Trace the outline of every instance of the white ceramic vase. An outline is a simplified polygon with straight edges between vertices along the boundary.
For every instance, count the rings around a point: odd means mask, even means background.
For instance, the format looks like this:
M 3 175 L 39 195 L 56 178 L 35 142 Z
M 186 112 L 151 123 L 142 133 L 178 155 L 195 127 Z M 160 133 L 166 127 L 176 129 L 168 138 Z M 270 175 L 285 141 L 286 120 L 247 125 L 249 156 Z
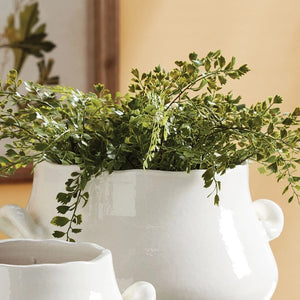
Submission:
M 138 279 L 149 281 L 156 287 L 158 300 L 269 300 L 274 292 L 278 278 L 276 263 L 268 242 L 280 235 L 283 225 L 283 215 L 281 209 L 270 200 L 251 201 L 248 182 L 248 165 L 242 165 L 226 172 L 220 179 L 222 183 L 219 206 L 213 205 L 213 199 L 207 197 L 211 190 L 203 187 L 202 170 L 192 171 L 189 175 L 185 172 L 172 172 L 148 170 L 115 171 L 111 175 L 103 174 L 90 182 L 87 189 L 90 194 L 89 204 L 83 209 L 83 232 L 75 236 L 77 241 L 97 242 L 112 251 L 117 278 L 121 290 Z M 56 194 L 64 190 L 64 184 L 70 173 L 76 170 L 76 166 L 59 166 L 48 163 L 41 163 L 35 170 L 33 188 L 28 207 L 24 210 L 14 205 L 9 205 L 0 209 L 0 229 L 12 237 L 39 238 L 48 238 L 57 227 L 50 225 L 50 221 L 56 213 Z
M 33 240 L 16 239 L 12 240 L 4 240 L 0 241 L 0 300 L 7 300 L 79 300 L 155 300 L 155 290 L 151 284 L 144 282 L 137 282 L 126 290 L 122 297 L 116 282 L 113 266 L 111 252 L 93 243 L 70 243 L 58 240 Z

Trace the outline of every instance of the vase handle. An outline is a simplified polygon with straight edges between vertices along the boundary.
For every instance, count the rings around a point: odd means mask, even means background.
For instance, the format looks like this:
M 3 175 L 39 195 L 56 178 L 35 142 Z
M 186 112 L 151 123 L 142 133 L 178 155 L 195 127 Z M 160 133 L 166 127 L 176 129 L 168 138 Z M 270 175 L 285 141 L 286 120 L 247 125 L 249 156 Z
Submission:
M 36 224 L 27 210 L 17 205 L 12 204 L 8 204 L 0 208 L 0 229 L 3 233 L 12 238 L 38 239 L 49 238 L 48 232 L 41 226 Z
M 126 289 L 122 295 L 123 299 L 124 300 L 156 300 L 156 293 L 155 289 L 152 284 L 142 281 L 140 281 L 135 283 Z
M 253 202 L 253 203 L 256 214 L 264 229 L 266 233 L 268 240 L 270 241 L 278 237 L 281 233 L 283 229 L 284 221 L 284 216 L 282 211 L 280 207 L 274 202 L 270 200 L 264 199 L 259 199 Z

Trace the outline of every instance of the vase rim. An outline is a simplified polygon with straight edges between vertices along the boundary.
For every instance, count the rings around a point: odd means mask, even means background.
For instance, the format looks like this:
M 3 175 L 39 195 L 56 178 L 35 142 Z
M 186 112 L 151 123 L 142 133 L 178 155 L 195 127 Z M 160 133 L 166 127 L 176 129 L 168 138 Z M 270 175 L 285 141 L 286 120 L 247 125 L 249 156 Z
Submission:
M 121 174 L 125 172 L 128 173 L 140 173 L 144 174 L 149 173 L 155 174 L 153 173 L 162 174 L 183 174 L 198 173 L 202 173 L 206 171 L 206 169 L 193 169 L 188 172 L 186 171 L 172 171 L 168 170 L 148 169 L 126 169 L 124 170 L 115 170 L 110 174 Z M 52 168 L 70 169 L 70 171 L 74 171 L 79 170 L 79 169 L 78 165 L 63 165 L 48 161 L 44 161 L 40 163 L 36 166 L 43 165 Z M 249 162 L 243 162 L 242 164 L 238 165 L 237 165 L 233 168 L 227 168 L 225 173 L 233 171 L 237 169 L 248 169 L 249 165 Z M 107 171 L 103 171 L 102 174 L 106 174 L 109 172 Z

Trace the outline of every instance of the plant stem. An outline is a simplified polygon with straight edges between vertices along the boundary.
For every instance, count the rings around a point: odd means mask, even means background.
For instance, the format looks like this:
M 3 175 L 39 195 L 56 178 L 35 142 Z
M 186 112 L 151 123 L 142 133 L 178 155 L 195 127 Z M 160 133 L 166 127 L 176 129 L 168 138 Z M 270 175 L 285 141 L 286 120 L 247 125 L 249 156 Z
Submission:
M 189 89 L 199 81 L 212 76 L 222 72 L 225 73 L 225 71 L 221 70 L 216 70 L 218 71 L 211 72 L 204 75 L 201 75 L 196 79 L 190 83 L 180 91 L 178 95 L 170 102 L 165 110 L 168 110 L 172 104 L 176 102 L 181 96 L 185 91 Z
M 77 209 L 81 199 L 81 194 L 82 192 L 80 188 L 79 187 L 80 184 L 79 179 L 81 177 L 78 177 L 77 180 L 77 185 L 78 189 L 76 190 L 77 194 L 78 192 L 76 200 L 74 204 L 73 212 L 70 220 L 68 228 L 66 232 L 66 235 L 67 241 L 71 241 L 72 240 L 69 235 L 70 231 L 71 229 L 72 231 L 72 225 L 73 221 L 76 216 Z

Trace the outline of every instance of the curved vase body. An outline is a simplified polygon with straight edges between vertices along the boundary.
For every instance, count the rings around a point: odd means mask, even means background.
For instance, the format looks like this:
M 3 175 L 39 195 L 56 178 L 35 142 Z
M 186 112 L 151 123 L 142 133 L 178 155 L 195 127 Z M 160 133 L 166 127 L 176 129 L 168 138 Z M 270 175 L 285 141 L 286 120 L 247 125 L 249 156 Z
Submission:
M 138 279 L 151 282 L 156 287 L 158 299 L 163 300 L 270 300 L 275 289 L 278 277 L 276 263 L 270 248 L 268 241 L 280 234 L 283 222 L 282 212 L 275 204 L 268 200 L 261 201 L 254 205 L 251 200 L 248 182 L 248 165 L 241 165 L 221 176 L 220 205 L 215 206 L 212 198 L 206 198 L 211 191 L 203 186 L 202 170 L 193 171 L 189 174 L 182 172 L 132 170 L 115 172 L 110 175 L 103 174 L 90 182 L 87 188 L 90 194 L 89 204 L 83 209 L 83 232 L 74 236 L 77 241 L 86 241 L 95 242 L 112 251 L 117 279 L 121 290 Z M 50 221 L 56 213 L 56 194 L 64 190 L 64 184 L 70 173 L 76 170 L 76 166 L 59 166 L 43 162 L 36 168 L 32 193 L 27 209 L 36 223 L 41 225 L 38 232 L 50 236 L 57 227 L 50 225 Z M 258 221 L 257 212 L 262 220 Z

